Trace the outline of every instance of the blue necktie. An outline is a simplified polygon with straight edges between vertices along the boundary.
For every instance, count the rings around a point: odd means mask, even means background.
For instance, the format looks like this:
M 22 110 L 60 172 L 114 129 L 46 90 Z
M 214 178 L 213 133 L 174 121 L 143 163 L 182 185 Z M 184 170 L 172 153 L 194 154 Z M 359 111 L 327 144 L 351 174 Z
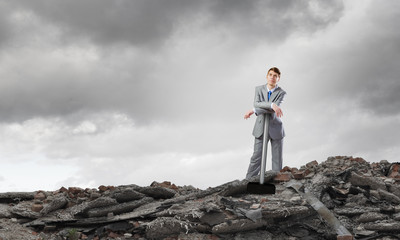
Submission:
M 268 94 L 268 102 L 272 93 L 272 91 L 269 91 Z

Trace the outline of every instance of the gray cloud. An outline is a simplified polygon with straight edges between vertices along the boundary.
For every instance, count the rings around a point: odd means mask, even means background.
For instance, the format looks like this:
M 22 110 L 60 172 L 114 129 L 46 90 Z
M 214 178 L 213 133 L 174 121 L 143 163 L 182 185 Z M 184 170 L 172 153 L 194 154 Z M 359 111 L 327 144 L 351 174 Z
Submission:
M 400 88 L 400 83 L 397 78 L 400 74 L 400 58 L 398 54 L 400 50 L 400 35 L 394 22 L 400 17 L 400 12 L 396 10 L 400 4 L 394 1 L 389 1 L 378 5 L 372 4 L 365 8 L 362 16 L 368 16 L 368 18 L 360 17 L 354 18 L 352 22 L 348 22 L 348 26 L 340 25 L 341 31 L 334 36 L 335 48 L 321 50 L 326 44 L 316 45 L 314 49 L 307 49 L 304 55 L 313 61 L 305 64 L 309 70 L 309 79 L 320 79 L 311 83 L 311 88 L 316 89 L 312 97 L 323 99 L 330 103 L 348 104 L 353 107 L 355 102 L 360 107 L 376 114 L 391 115 L 398 115 L 400 111 L 400 99 L 398 95 Z
M 17 121 L 39 116 L 64 116 L 78 113 L 102 111 L 118 111 L 127 112 L 140 123 L 147 123 L 152 119 L 171 119 L 185 111 L 184 117 L 198 117 L 204 113 L 191 110 L 213 106 L 208 114 L 215 114 L 226 105 L 219 100 L 219 87 L 226 83 L 230 89 L 229 94 L 234 98 L 241 83 L 232 84 L 230 78 L 221 74 L 231 72 L 233 64 L 241 64 L 240 60 L 234 60 L 239 54 L 244 59 L 247 53 L 240 51 L 239 44 L 245 48 L 254 48 L 254 43 L 261 44 L 267 43 L 278 44 L 294 32 L 312 33 L 338 20 L 343 13 L 343 4 L 339 1 L 331 2 L 332 12 L 319 11 L 326 7 L 319 1 L 185 1 L 178 0 L 162 1 L 52 1 L 48 0 L 32 1 L 19 0 L 10 2 L 0 2 L 9 8 L 9 15 L 18 13 L 23 16 L 29 15 L 29 19 L 23 22 L 25 31 L 14 32 L 11 37 L 18 42 L 18 47 L 3 49 L 8 55 L 15 58 L 3 58 L 0 63 L 5 70 L 1 74 L 5 87 L 0 89 L 0 109 L 3 121 Z M 19 21 L 0 26 L 1 34 L 5 34 L 9 29 L 21 27 Z M 179 43 L 183 39 L 193 43 L 184 49 L 188 55 L 178 55 L 183 51 Z M 95 51 L 96 61 L 87 56 L 85 51 Z M 194 91 L 187 91 L 197 82 L 201 82 Z M 74 57 L 74 48 L 81 52 Z M 207 42 L 207 38 L 216 39 L 215 42 Z
M 91 0 L 83 2 L 79 1 L 60 1 L 42 0 L 33 2 L 24 0 L 14 1 L 20 9 L 32 11 L 38 16 L 58 26 L 63 32 L 63 40 L 75 42 L 78 37 L 87 38 L 98 44 L 103 45 L 126 43 L 141 47 L 146 46 L 152 48 L 163 45 L 176 30 L 182 25 L 190 25 L 200 21 L 200 26 L 194 24 L 193 28 L 204 27 L 208 28 L 225 27 L 231 35 L 229 37 L 255 41 L 282 41 L 295 30 L 312 32 L 338 20 L 343 10 L 343 3 L 339 1 L 322 2 L 318 1 L 279 1 L 275 0 L 265 1 L 241 1 L 237 0 L 231 1 L 220 0 L 216 1 L 186 1 L 182 0 L 152 1 L 139 0 L 133 1 L 121 1 Z

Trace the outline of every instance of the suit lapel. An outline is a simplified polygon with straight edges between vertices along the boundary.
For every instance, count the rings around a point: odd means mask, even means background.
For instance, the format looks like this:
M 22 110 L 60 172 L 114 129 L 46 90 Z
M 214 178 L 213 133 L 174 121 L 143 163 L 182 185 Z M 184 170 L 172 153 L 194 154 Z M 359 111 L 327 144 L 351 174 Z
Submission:
M 275 91 L 271 94 L 269 102 L 272 102 L 276 97 L 279 93 L 281 89 L 279 86 Z
M 268 99 L 268 96 L 267 85 L 263 85 L 262 91 L 262 95 L 265 102 L 266 101 L 267 103 Z

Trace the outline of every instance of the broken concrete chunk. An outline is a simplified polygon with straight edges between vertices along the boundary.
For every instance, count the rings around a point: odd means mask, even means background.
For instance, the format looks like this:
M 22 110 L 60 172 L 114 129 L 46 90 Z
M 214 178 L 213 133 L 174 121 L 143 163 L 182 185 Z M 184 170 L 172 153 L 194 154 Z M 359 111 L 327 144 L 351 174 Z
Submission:
M 354 207 L 350 208 L 335 208 L 334 211 L 336 214 L 348 216 L 353 216 L 360 215 L 364 213 L 373 212 L 380 212 L 380 208 L 364 207 Z
M 397 213 L 393 215 L 393 219 L 399 221 L 400 221 L 400 213 Z
M 0 193 L 0 203 L 6 203 L 19 202 L 25 200 L 29 200 L 34 199 L 35 193 L 36 192 L 7 192 L 3 193 Z
M 70 213 L 73 215 L 81 215 L 86 214 L 88 210 L 95 208 L 110 206 L 118 204 L 118 203 L 115 199 L 108 197 L 101 197 L 94 200 L 88 202 L 84 202 L 78 205 L 72 206 L 74 207 L 69 208 Z
M 166 188 L 160 187 L 142 187 L 144 188 L 139 188 L 135 190 L 146 195 L 153 198 L 158 199 L 168 199 L 174 197 L 176 193 L 174 190 Z
M 359 222 L 360 223 L 374 222 L 378 220 L 383 220 L 388 218 L 388 216 L 387 215 L 376 212 L 367 212 L 362 214 L 356 218 L 355 217 L 355 221 Z
M 7 204 L 0 204 L 0 218 L 11 218 L 12 215 L 10 209 L 11 211 L 11 206 L 10 206 Z
M 206 212 L 208 213 L 204 213 L 203 216 L 200 217 L 200 222 L 206 224 L 210 226 L 213 226 L 224 222 L 226 218 L 226 215 L 221 212 Z
M 50 203 L 46 204 L 42 210 L 39 212 L 43 215 L 45 215 L 49 213 L 64 207 L 68 202 L 67 198 L 62 194 L 58 194 L 58 196 L 53 199 Z
M 249 210 L 241 208 L 237 208 L 237 210 L 236 211 L 242 215 L 243 215 L 251 220 L 255 222 L 263 217 L 261 209 L 251 209 Z
M 116 199 L 119 203 L 127 202 L 141 199 L 146 196 L 142 193 L 136 191 L 131 188 L 127 188 L 129 189 L 121 189 L 123 190 L 113 192 L 112 197 Z
M 28 202 L 22 202 L 17 205 L 11 208 L 11 213 L 15 214 L 19 216 L 32 219 L 36 219 L 40 217 L 41 215 L 37 212 L 32 211 L 31 208 L 32 205 Z
M 396 232 L 400 231 L 400 222 L 396 221 L 389 220 L 387 221 L 382 221 L 378 222 L 370 223 L 365 224 L 364 227 L 367 230 L 377 231 L 384 232 Z
M 398 204 L 400 203 L 400 198 L 392 193 L 386 191 L 381 189 L 378 189 L 378 192 L 381 197 L 381 199 L 385 200 L 391 203 Z
M 282 207 L 278 209 L 273 210 L 267 209 L 269 208 L 265 209 L 262 210 L 262 214 L 264 219 L 265 219 L 286 218 L 290 216 L 300 215 L 307 216 L 311 215 L 316 212 L 312 209 L 306 206 L 294 206 L 292 207 Z
M 354 172 L 352 172 L 350 179 L 349 179 L 352 185 L 359 186 L 368 187 L 371 189 L 377 190 L 380 189 L 386 189 L 386 186 L 384 182 L 376 178 L 372 177 L 361 176 Z
M 392 193 L 398 197 L 400 197 L 400 186 L 393 184 L 387 184 L 388 191 Z
M 169 236 L 173 235 L 177 235 L 182 232 L 189 233 L 189 231 L 191 231 L 193 227 L 191 223 L 189 222 L 179 220 L 172 217 L 161 217 L 149 223 L 146 228 L 146 237 L 150 239 L 162 239 Z
M 90 209 L 87 212 L 87 216 L 90 217 L 95 217 L 106 216 L 110 213 L 112 213 L 116 215 L 123 213 L 129 212 L 142 205 L 149 203 L 153 201 L 153 198 L 147 197 L 144 198 L 139 200 L 129 202 L 125 202 L 120 204 L 103 207 L 96 208 Z
M 256 222 L 253 221 L 249 219 L 237 219 L 239 220 L 234 220 L 229 222 L 225 222 L 217 225 L 212 228 L 212 233 L 217 234 L 227 234 L 232 233 L 243 232 L 258 229 L 265 226 L 269 225 L 268 221 L 264 220 L 263 219 Z

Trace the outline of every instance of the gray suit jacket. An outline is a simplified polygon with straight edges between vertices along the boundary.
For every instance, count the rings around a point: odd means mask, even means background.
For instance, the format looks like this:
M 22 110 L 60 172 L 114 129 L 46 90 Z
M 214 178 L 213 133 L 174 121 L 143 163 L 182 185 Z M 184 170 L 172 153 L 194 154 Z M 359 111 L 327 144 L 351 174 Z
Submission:
M 267 85 L 256 86 L 255 92 L 254 107 L 255 108 L 257 117 L 253 131 L 253 136 L 257 138 L 261 137 L 263 135 L 264 127 L 264 114 L 270 118 L 269 127 L 269 136 L 273 139 L 281 139 L 285 137 L 285 133 L 281 119 L 277 117 L 274 111 L 271 107 L 271 102 L 279 106 L 280 106 L 284 99 L 286 92 L 281 88 L 279 87 L 271 94 L 269 102 L 268 99 L 268 94 Z

